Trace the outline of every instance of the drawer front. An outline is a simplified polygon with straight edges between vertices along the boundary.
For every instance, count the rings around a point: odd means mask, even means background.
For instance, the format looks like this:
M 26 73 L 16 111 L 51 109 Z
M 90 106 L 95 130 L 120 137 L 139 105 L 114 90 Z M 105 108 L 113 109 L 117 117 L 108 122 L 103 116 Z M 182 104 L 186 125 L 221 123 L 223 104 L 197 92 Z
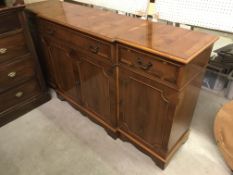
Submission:
M 133 69 L 142 73 L 145 73 L 152 76 L 160 79 L 166 82 L 172 83 L 174 84 L 176 83 L 179 71 L 179 65 L 174 64 L 166 61 L 154 55 L 146 54 L 143 53 L 139 51 L 122 46 L 118 46 L 119 54 L 119 59 L 121 64 L 128 66 L 128 67 Z
M 12 85 L 16 84 L 24 80 L 31 78 L 34 74 L 35 71 L 33 61 L 30 54 L 27 55 L 27 56 L 17 59 L 13 60 L 9 62 L 4 62 L 1 64 L 0 65 L 0 92 L 5 89 Z
M 21 24 L 19 19 L 18 14 L 19 13 L 16 12 L 12 13 L 5 13 L 0 15 L 0 34 L 15 30 L 21 28 Z
M 19 104 L 20 103 L 39 94 L 40 90 L 38 83 L 37 84 L 36 80 L 31 80 L 26 83 L 15 88 L 0 94 L 0 112 L 1 112 L 9 108 Z
M 13 34 L 9 36 L 0 38 L 0 62 L 15 57 L 21 56 L 27 53 L 28 51 L 26 43 L 25 38 L 22 32 L 14 34 Z
M 111 48 L 111 43 L 98 39 L 96 39 L 92 38 L 80 33 L 67 28 L 44 20 L 40 20 L 39 25 L 39 30 L 41 34 L 44 34 L 71 44 L 78 47 L 91 54 L 99 55 L 100 56 L 106 59 L 107 59 L 111 60 L 112 56 Z

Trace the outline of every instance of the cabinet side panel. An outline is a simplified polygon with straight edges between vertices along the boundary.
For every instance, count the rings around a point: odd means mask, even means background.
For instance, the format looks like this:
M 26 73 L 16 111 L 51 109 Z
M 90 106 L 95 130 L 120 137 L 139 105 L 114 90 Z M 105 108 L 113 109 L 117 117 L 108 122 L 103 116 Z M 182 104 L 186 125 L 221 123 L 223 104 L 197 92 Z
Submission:
M 185 71 L 184 74 L 186 75 L 180 75 L 184 77 L 186 82 L 188 82 L 182 90 L 179 95 L 179 98 L 173 120 L 173 125 L 172 125 L 170 137 L 168 145 L 168 150 L 171 150 L 176 144 L 181 137 L 189 130 L 194 112 L 198 98 L 206 66 L 210 57 L 210 53 L 212 49 L 212 47 L 211 47 L 207 49 L 195 59 L 195 60 L 185 67 Z M 187 79 L 188 77 L 190 81 Z M 195 74 L 193 73 L 196 72 Z

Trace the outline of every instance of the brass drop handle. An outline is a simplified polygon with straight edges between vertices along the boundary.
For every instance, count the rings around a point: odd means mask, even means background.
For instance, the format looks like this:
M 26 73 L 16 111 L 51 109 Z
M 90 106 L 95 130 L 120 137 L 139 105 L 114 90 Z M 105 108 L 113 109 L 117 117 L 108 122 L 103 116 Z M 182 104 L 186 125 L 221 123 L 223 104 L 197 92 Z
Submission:
M 10 72 L 8 75 L 8 77 L 13 78 L 16 76 L 16 72 Z
M 0 54 L 6 54 L 7 52 L 7 48 L 0 48 Z
M 99 47 L 98 46 L 94 47 L 95 46 L 90 46 L 89 48 L 92 53 L 97 54 L 99 51 Z
M 25 94 L 21 91 L 20 91 L 16 93 L 15 96 L 15 97 L 20 98 Z
M 153 66 L 153 64 L 151 62 L 147 63 L 143 63 L 141 59 L 139 57 L 137 61 L 137 62 L 140 68 L 144 70 L 148 70 L 149 68 Z

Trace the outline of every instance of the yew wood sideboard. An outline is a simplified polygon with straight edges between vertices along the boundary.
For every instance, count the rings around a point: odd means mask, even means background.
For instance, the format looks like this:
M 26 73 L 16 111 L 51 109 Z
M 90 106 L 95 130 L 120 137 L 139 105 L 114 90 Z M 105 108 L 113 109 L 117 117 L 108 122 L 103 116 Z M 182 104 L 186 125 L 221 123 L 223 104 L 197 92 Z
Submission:
M 40 68 L 35 50 L 29 30 L 26 17 L 24 11 L 25 5 L 18 5 L 14 6 L 9 3 L 9 4 L 0 7 L 0 127 L 15 119 L 25 113 L 35 108 L 49 100 L 50 96 L 46 85 Z
M 164 168 L 178 148 L 185 142 L 188 137 L 190 125 L 200 89 L 204 71 L 209 59 L 213 44 L 218 38 L 204 33 L 191 31 L 166 25 L 120 15 L 110 12 L 70 3 L 52 0 L 33 4 L 27 6 L 28 17 L 31 23 L 31 29 L 36 43 L 39 56 L 48 83 L 57 93 L 59 98 L 68 102 L 75 108 L 94 121 L 104 127 L 113 138 L 119 138 L 132 143 L 138 148 L 150 156 L 160 168 Z

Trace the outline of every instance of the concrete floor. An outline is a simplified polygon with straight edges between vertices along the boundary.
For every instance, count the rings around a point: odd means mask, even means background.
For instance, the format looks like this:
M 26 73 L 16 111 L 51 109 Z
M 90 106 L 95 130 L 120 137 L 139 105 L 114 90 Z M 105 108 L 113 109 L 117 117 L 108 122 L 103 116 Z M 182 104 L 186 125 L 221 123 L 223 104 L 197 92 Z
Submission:
M 75 110 L 65 102 L 59 101 L 53 94 L 53 99 L 47 103 L 5 126 L 0 129 L 0 175 L 188 175 L 227 175 L 231 174 L 224 162 L 216 146 L 213 136 L 212 128 L 215 115 L 218 110 L 227 100 L 202 90 L 200 95 L 192 125 L 190 137 L 186 144 L 185 143 L 174 157 L 165 171 L 160 170 L 149 157 L 139 151 L 132 145 L 118 139 L 114 140 L 106 134 L 106 132 L 99 126 L 95 124 Z

